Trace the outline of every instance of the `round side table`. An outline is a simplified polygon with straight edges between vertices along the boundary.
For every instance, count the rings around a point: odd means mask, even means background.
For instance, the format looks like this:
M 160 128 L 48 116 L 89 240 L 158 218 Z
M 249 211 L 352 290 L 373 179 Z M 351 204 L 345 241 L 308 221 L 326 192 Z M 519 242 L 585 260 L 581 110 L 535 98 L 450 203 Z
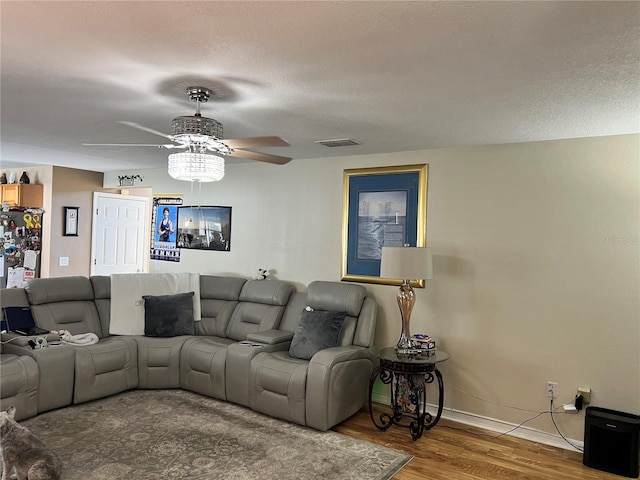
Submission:
M 378 359 L 380 364 L 371 374 L 369 385 L 369 412 L 372 422 L 378 429 L 385 431 L 393 425 L 408 427 L 414 441 L 421 437 L 425 429 L 429 430 L 437 424 L 441 416 L 444 402 L 444 385 L 442 375 L 436 365 L 449 359 L 449 355 L 442 351 L 438 350 L 416 354 L 400 354 L 396 352 L 394 347 L 377 348 L 373 347 L 370 352 Z M 382 383 L 391 385 L 391 413 L 381 412 L 376 419 L 373 409 L 372 396 L 374 384 L 378 377 Z M 437 412 L 434 418 L 426 409 L 427 395 L 427 385 L 433 383 L 436 378 L 438 385 L 438 395 Z

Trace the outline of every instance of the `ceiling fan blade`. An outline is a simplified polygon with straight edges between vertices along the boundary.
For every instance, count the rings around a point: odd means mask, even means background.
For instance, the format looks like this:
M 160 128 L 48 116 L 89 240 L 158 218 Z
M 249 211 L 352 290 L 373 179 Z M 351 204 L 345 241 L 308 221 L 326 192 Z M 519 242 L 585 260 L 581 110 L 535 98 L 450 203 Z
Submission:
M 158 131 L 144 126 L 134 122 L 124 121 L 119 121 L 119 123 L 138 129 L 144 131 L 170 139 L 171 137 L 167 134 Z
M 265 136 L 263 137 L 252 137 L 236 139 L 221 139 L 222 143 L 233 149 L 238 148 L 256 148 L 267 147 L 286 146 L 290 146 L 288 142 L 277 136 Z
M 282 165 L 288 163 L 291 159 L 291 158 L 268 154 L 256 152 L 245 150 L 234 150 L 229 156 L 249 159 L 273 164 Z
M 163 145 L 159 144 L 134 144 L 124 143 L 126 144 L 118 143 L 82 143 L 82 145 L 87 146 L 106 146 L 129 147 L 154 147 L 164 149 L 186 148 L 188 145 L 183 145 L 167 144 Z

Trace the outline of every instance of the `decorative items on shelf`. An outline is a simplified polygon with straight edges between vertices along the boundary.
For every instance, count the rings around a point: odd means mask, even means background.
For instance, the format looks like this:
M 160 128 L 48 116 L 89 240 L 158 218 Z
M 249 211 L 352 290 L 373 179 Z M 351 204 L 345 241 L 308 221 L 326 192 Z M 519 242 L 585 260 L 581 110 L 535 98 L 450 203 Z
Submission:
M 16 180 L 16 174 L 15 172 L 11 172 L 9 176 L 8 184 L 15 184 Z
M 30 180 L 28 176 L 26 171 L 23 171 L 23 172 L 19 180 L 19 183 L 24 184 L 30 184 Z
M 0 184 L 7 184 L 8 182 L 7 176 L 6 173 L 3 172 L 0 176 Z
M 125 175 L 123 176 L 118 176 L 119 184 L 119 186 L 134 186 L 135 179 L 139 179 L 142 184 L 143 178 L 143 176 L 139 175 Z

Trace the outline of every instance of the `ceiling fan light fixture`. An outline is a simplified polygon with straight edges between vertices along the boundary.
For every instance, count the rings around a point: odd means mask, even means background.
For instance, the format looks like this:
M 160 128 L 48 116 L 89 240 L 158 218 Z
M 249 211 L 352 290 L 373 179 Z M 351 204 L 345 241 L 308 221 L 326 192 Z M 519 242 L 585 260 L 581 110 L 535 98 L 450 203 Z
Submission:
M 195 135 L 207 137 L 214 137 L 217 139 L 223 139 L 223 125 L 217 120 L 196 114 L 193 116 L 181 116 L 172 120 L 171 133 L 172 136 L 177 137 L 184 135 Z
M 181 152 L 169 155 L 168 160 L 168 172 L 171 177 L 178 180 L 196 182 L 209 182 L 221 180 L 224 176 L 224 159 L 218 156 L 209 154 L 194 152 Z

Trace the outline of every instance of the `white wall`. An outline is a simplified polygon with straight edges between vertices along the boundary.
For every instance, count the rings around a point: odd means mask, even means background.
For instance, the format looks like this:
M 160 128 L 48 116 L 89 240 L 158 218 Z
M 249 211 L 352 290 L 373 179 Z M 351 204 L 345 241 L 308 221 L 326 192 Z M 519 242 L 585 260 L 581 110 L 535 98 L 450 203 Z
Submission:
M 595 138 L 294 161 L 281 167 L 257 163 L 227 164 L 227 174 L 221 182 L 196 186 L 172 180 L 163 169 L 105 174 L 105 187 L 116 186 L 119 173 L 144 174 L 144 186 L 152 185 L 155 193 L 184 193 L 185 204 L 232 205 L 232 252 L 183 250 L 180 264 L 161 262 L 162 271 L 195 271 L 253 277 L 261 267 L 274 271 L 277 278 L 295 282 L 301 290 L 314 279 L 340 281 L 343 170 L 348 168 L 429 163 L 427 242 L 434 252 L 434 278 L 418 291 L 412 318 L 412 331 L 432 334 L 452 358 L 441 367 L 446 382 L 446 407 L 515 424 L 550 406 L 545 391 L 547 381 L 559 382 L 558 404 L 572 402 L 578 384 L 592 387 L 592 404 L 640 414 L 640 135 Z M 376 344 L 393 345 L 399 335 L 399 315 L 393 286 L 365 285 L 380 305 Z M 572 439 L 582 439 L 583 418 L 583 414 L 558 416 L 560 428 Z M 534 428 L 555 433 L 548 414 L 529 424 Z

